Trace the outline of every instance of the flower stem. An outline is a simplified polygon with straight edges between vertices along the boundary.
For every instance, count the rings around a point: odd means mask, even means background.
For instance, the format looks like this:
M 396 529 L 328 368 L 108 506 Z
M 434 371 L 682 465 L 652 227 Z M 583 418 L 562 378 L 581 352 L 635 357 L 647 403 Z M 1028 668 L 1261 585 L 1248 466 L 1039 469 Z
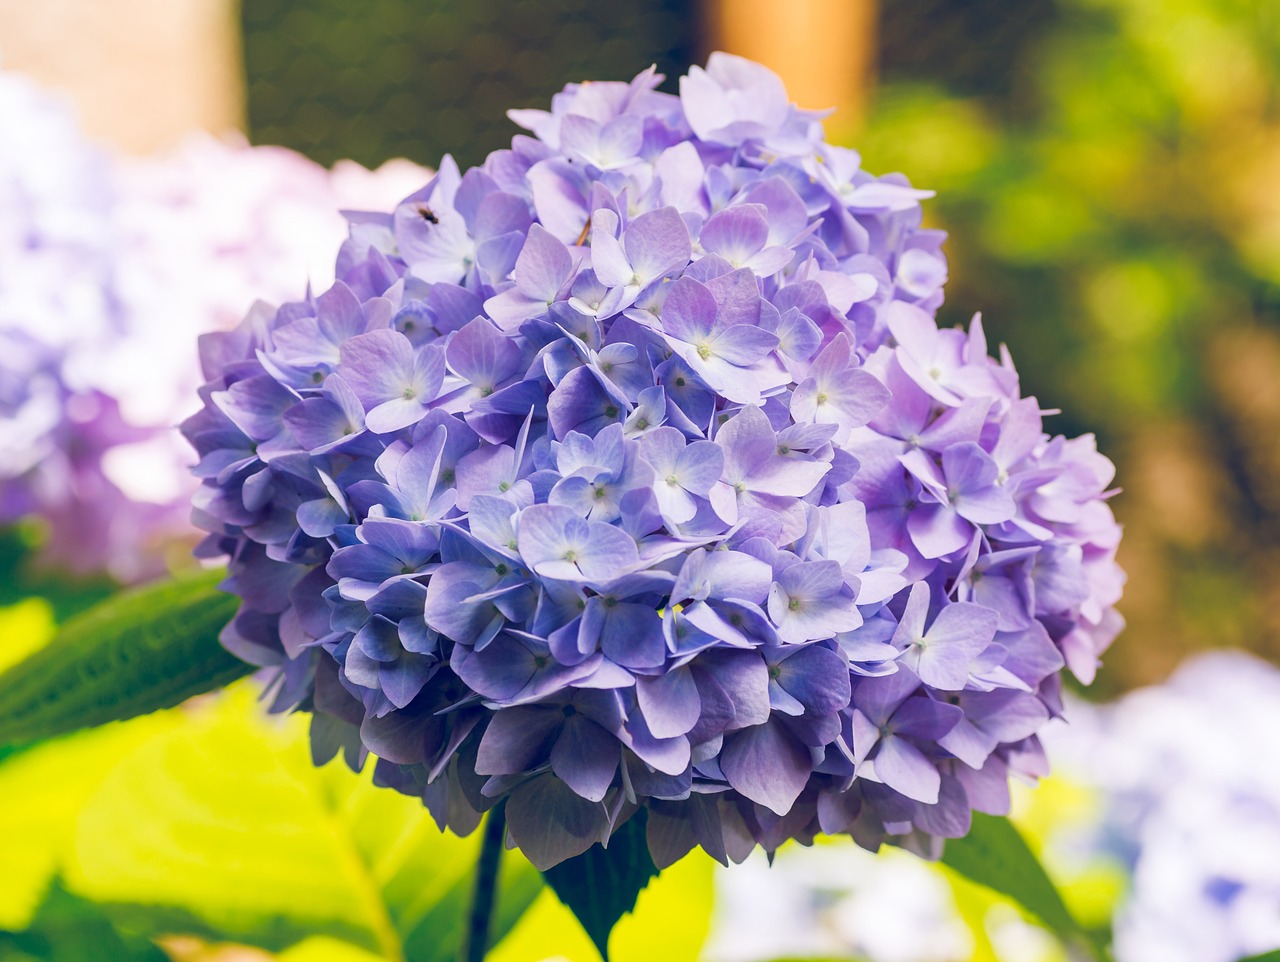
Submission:
M 492 917 L 495 909 L 498 872 L 505 839 L 505 805 L 500 803 L 489 812 L 485 822 L 482 845 L 478 861 L 468 922 L 464 935 L 459 962 L 483 962 L 489 946 Z

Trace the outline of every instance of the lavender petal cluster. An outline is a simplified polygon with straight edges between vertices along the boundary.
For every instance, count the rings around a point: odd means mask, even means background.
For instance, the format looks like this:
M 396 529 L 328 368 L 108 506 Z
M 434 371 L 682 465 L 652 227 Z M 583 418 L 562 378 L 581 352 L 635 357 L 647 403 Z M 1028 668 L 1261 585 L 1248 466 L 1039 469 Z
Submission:
M 107 517 L 119 516 L 122 499 L 97 466 L 106 447 L 135 440 L 120 418 L 111 398 L 90 384 L 71 386 L 65 373 L 77 341 L 100 343 L 120 334 L 123 322 L 116 293 L 112 193 L 107 157 L 85 139 L 69 109 L 30 80 L 18 74 L 0 73 L 0 522 L 10 522 L 57 504 L 57 520 L 75 531 L 85 520 L 80 512 L 66 509 L 77 503 L 97 502 Z M 83 549 L 95 554 L 110 537 L 100 526 L 81 532 Z
M 233 327 L 258 298 L 282 300 L 302 293 L 309 277 L 321 284 L 332 281 L 332 251 L 347 232 L 337 206 L 392 203 L 428 174 L 405 161 L 373 173 L 348 162 L 331 172 L 290 151 L 194 135 L 169 155 L 128 159 L 114 156 L 87 140 L 70 109 L 23 75 L 0 72 L 0 525 L 38 516 L 47 528 L 44 561 L 79 572 L 108 570 L 125 581 L 162 569 L 164 542 L 186 535 L 190 454 L 174 428 L 193 408 L 192 396 L 201 379 L 191 340 L 201 332 Z
M 848 833 L 870 849 L 888 839 L 930 855 L 967 830 L 971 811 L 1005 812 L 1009 773 L 1035 777 L 1046 765 L 1036 732 L 1057 711 L 1063 665 L 1087 681 L 1119 626 L 1118 528 L 1106 503 L 1113 470 L 1090 438 L 1050 437 L 1038 401 L 1022 397 L 1011 358 L 992 359 L 978 318 L 967 331 L 938 329 L 934 319 L 947 273 L 940 232 L 920 228 L 922 192 L 898 175 L 870 176 L 854 151 L 824 143 L 819 115 L 797 109 L 769 69 L 719 53 L 664 94 L 652 68 L 630 81 L 569 84 L 546 110 L 511 111 L 524 133 L 465 173 L 447 156 L 434 179 L 387 214 L 354 215 L 331 289 L 203 340 L 204 409 L 183 426 L 200 457 L 193 518 L 210 533 L 199 553 L 231 559 L 228 585 L 244 602 L 222 642 L 253 664 L 279 666 L 275 705 L 312 710 L 315 759 L 377 757 L 376 780 L 422 799 L 440 824 L 466 834 L 492 806 L 505 801 L 510 838 L 542 869 L 580 853 L 645 808 L 649 846 L 659 867 L 700 846 L 723 863 L 821 833 Z

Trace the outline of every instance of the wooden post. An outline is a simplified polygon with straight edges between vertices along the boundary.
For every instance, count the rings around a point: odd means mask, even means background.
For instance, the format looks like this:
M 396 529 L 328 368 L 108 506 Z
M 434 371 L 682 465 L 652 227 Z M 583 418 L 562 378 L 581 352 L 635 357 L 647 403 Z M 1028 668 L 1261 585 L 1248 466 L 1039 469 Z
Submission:
M 781 76 L 794 102 L 806 109 L 836 108 L 836 112 L 826 121 L 828 140 L 846 140 L 861 121 L 874 65 L 876 0 L 707 0 L 707 31 L 712 49 L 724 50 L 765 64 Z
M 187 133 L 200 128 L 217 134 L 244 128 L 244 87 L 237 0 L 0 0 L 0 69 L 20 71 L 71 99 L 89 136 L 131 153 L 143 154 L 174 145 Z

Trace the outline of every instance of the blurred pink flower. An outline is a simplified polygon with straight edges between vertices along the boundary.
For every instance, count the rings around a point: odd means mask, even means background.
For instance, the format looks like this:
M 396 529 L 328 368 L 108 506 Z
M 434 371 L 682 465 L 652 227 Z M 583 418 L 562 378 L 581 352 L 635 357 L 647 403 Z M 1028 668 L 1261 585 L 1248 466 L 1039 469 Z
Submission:
M 0 524 L 38 515 L 48 527 L 44 561 L 81 572 L 105 569 L 123 581 L 141 578 L 162 566 L 161 545 L 186 533 L 191 455 L 174 428 L 191 411 L 200 376 L 196 336 L 235 325 L 257 301 L 282 302 L 333 282 L 332 251 L 348 234 L 340 209 L 389 209 L 428 178 L 430 172 L 401 159 L 373 171 L 344 160 L 331 171 L 290 150 L 195 134 L 173 152 L 143 159 L 112 157 L 85 139 L 68 108 L 25 77 L 0 73 Z

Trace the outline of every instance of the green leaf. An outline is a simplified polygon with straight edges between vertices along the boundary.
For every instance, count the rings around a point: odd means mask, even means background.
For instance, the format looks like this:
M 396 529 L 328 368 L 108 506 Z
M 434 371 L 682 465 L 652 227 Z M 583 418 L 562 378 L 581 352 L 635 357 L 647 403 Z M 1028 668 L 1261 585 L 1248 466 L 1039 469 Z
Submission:
M 115 928 L 102 909 L 65 891 L 56 881 L 50 888 L 45 899 L 31 925 L 21 932 L 0 932 L 0 958 L 8 960 L 47 960 L 51 962 L 100 962 L 106 958 L 116 962 L 167 962 L 166 954 L 146 939 L 124 936 Z
M 697 848 L 653 878 L 639 896 L 632 912 L 619 920 L 608 940 L 610 962 L 694 962 L 702 957 L 702 949 L 710 932 L 715 900 L 715 879 L 721 866 Z M 489 953 L 488 962 L 528 962 L 532 959 L 555 958 L 561 962 L 598 962 L 599 952 L 574 915 L 548 885 L 508 936 Z
M 252 670 L 218 644 L 217 635 L 236 610 L 237 599 L 216 589 L 222 572 L 206 572 L 143 587 L 109 599 L 68 621 L 50 643 L 0 675 L 0 744 L 34 741 L 82 728 L 132 717 L 177 704 L 191 696 L 219 688 Z
M 1041 863 L 1009 819 L 974 812 L 970 834 L 960 839 L 946 841 L 942 862 L 958 873 L 1009 898 L 1036 918 L 1068 944 L 1084 944 L 1097 959 L 1105 959 L 1105 954 L 1073 916 Z
M 105 575 L 78 575 L 40 565 L 37 552 L 43 537 L 37 525 L 23 523 L 0 531 L 0 606 L 15 605 L 37 596 L 49 605 L 60 622 L 66 620 L 120 590 L 120 585 Z
M 544 876 L 558 896 L 572 911 L 607 962 L 609 935 L 620 918 L 634 909 L 639 894 L 658 873 L 649 851 L 646 836 L 647 812 L 641 808 L 633 817 L 613 833 L 607 849 L 597 843 L 581 855 L 563 862 L 544 872 Z
M 463 839 L 439 831 L 419 800 L 373 785 L 370 764 L 363 775 L 354 775 L 339 761 L 317 770 L 309 760 L 306 716 L 265 719 L 248 683 L 221 695 L 154 718 L 175 721 L 120 758 L 80 809 L 64 873 L 71 890 L 104 906 L 116 922 L 152 932 L 182 932 L 278 951 L 308 936 L 327 935 L 373 951 L 392 962 L 444 962 L 456 956 L 479 845 L 477 836 Z M 494 937 L 502 937 L 542 888 L 539 874 L 518 852 L 504 853 Z
M 1252 956 L 1239 960 L 1239 962 L 1280 962 L 1280 949 L 1270 951 L 1257 955 Z

